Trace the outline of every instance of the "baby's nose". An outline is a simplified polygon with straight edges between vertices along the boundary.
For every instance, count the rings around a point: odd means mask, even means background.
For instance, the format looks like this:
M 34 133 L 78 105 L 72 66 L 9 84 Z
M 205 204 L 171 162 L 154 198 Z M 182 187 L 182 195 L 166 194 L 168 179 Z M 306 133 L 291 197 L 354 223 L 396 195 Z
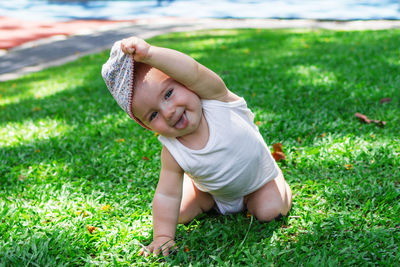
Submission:
M 162 111 L 163 112 L 163 116 L 164 116 L 166 120 L 171 120 L 169 119 L 173 118 L 174 114 L 175 114 L 175 110 L 176 110 L 174 105 L 168 104 L 166 105 L 165 105 Z

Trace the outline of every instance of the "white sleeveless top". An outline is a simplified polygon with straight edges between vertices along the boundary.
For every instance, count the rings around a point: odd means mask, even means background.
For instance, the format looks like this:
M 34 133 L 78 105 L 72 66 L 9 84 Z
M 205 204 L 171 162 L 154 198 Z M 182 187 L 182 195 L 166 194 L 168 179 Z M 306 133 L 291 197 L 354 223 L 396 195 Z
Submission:
M 247 107 L 246 101 L 242 98 L 239 100 L 227 103 L 215 100 L 202 100 L 203 111 L 209 128 L 209 136 L 208 141 L 205 147 L 199 150 L 195 150 L 187 148 L 175 138 L 169 138 L 162 136 L 158 136 L 160 141 L 169 151 L 180 166 L 193 180 L 199 190 L 227 199 L 234 199 L 252 193 L 269 181 L 278 176 L 278 167 L 254 122 L 254 115 Z

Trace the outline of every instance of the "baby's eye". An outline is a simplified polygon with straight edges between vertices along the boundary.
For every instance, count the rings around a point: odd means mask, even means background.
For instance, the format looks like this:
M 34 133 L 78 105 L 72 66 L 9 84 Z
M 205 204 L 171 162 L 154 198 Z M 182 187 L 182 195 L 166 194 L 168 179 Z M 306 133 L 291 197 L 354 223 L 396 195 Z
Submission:
M 172 95 L 173 91 L 173 89 L 170 89 L 170 91 L 169 89 L 165 95 L 165 99 L 167 99 Z
M 151 113 L 149 120 L 150 122 L 157 117 L 158 112 L 155 112 Z

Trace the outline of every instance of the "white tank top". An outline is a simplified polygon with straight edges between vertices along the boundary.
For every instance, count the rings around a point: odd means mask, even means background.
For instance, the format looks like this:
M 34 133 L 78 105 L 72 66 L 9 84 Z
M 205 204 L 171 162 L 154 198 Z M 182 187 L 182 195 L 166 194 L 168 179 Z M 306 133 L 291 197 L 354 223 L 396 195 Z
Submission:
M 205 147 L 199 150 L 195 150 L 187 148 L 175 138 L 168 138 L 163 136 L 159 136 L 159 140 L 169 151 L 180 166 L 193 180 L 196 186 L 202 191 L 227 199 L 234 199 L 254 192 L 264 184 L 278 176 L 278 167 L 254 122 L 254 115 L 247 107 L 245 100 L 242 98 L 239 100 L 227 103 L 215 100 L 202 100 L 203 111 L 209 128 L 209 136 L 208 141 Z

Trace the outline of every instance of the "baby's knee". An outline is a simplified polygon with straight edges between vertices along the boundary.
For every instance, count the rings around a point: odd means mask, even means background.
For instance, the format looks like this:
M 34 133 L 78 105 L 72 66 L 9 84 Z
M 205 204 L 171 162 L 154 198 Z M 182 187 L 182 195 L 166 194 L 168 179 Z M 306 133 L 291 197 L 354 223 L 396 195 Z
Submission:
M 257 219 L 258 220 L 264 222 L 269 222 L 275 219 L 277 219 L 284 215 L 282 209 L 278 207 L 268 207 L 264 208 L 260 208 L 255 210 L 256 211 L 251 212 Z
M 184 224 L 189 223 L 192 219 L 191 220 L 188 216 L 182 215 L 180 214 L 178 218 L 178 222 L 176 223 L 180 224 Z
M 281 217 L 287 215 L 291 207 L 291 200 L 290 202 L 280 199 L 278 199 L 274 201 L 270 201 L 267 203 L 259 203 L 259 205 L 256 205 L 248 206 L 249 212 L 255 216 L 259 221 L 268 222 Z
M 181 208 L 178 219 L 178 224 L 184 224 L 190 222 L 191 220 L 190 216 L 187 210 L 182 210 Z

